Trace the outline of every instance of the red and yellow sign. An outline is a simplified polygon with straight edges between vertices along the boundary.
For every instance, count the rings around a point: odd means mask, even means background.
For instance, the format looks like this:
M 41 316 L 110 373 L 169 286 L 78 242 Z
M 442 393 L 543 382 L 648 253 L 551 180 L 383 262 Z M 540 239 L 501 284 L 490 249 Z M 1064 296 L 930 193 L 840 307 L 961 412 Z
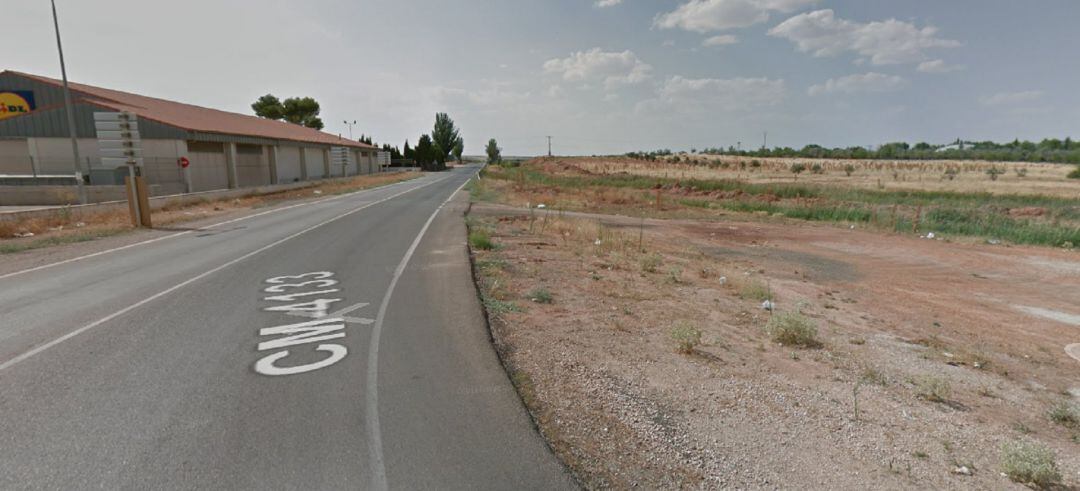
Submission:
M 0 90 L 0 120 L 29 113 L 35 109 L 33 92 L 27 91 L 8 91 Z

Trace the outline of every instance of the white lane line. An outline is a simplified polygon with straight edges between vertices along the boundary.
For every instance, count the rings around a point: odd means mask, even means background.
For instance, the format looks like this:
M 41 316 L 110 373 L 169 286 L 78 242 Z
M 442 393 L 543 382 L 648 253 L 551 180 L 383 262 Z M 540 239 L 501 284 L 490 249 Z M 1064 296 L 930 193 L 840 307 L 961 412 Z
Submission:
M 411 182 L 410 180 L 387 185 L 364 189 L 352 192 L 311 201 L 275 208 L 254 214 L 208 225 L 197 229 L 184 231 L 102 251 L 43 265 L 0 275 L 0 280 L 16 276 L 99 256 L 182 236 L 258 217 L 299 207 L 317 204 L 340 199 L 360 193 L 377 190 L 386 189 L 392 186 Z
M 365 401 L 366 426 L 368 433 L 369 452 L 372 460 L 372 475 L 370 488 L 374 490 L 388 490 L 382 449 L 381 434 L 378 412 L 377 381 L 379 340 L 387 309 L 397 283 L 431 224 L 437 215 L 454 196 L 471 180 L 471 176 L 452 193 L 434 211 L 423 226 L 396 268 L 391 281 L 379 307 L 370 340 L 366 382 Z
M 445 180 L 447 176 L 416 187 L 411 188 L 382 199 L 361 206 L 336 216 L 250 252 L 207 271 L 104 317 L 51 341 L 34 348 L 0 364 L 0 371 L 5 370 L 19 363 L 87 331 L 191 284 L 276 246 L 328 224 L 380 203 Z

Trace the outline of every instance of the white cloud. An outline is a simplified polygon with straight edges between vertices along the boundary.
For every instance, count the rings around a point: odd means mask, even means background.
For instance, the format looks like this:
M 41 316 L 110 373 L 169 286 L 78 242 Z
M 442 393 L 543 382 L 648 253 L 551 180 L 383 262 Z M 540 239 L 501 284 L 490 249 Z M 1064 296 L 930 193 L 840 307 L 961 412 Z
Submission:
M 746 27 L 767 21 L 771 11 L 790 12 L 809 5 L 815 4 L 818 0 L 690 0 L 670 12 L 656 16 L 654 26 L 665 29 L 677 28 L 700 33 Z
M 1043 92 L 1035 90 L 1030 91 L 1008 92 L 997 93 L 990 96 L 980 98 L 980 103 L 985 106 L 992 107 L 1005 107 L 1016 106 L 1038 102 L 1043 97 Z
M 707 38 L 702 43 L 703 46 L 708 47 L 716 47 L 734 44 L 738 42 L 737 36 L 726 34 L 724 35 L 719 35 Z
M 773 80 L 765 78 L 701 79 L 691 79 L 680 76 L 670 77 L 658 90 L 657 98 L 641 102 L 637 107 L 637 111 L 661 111 L 672 110 L 686 113 L 710 111 L 732 112 L 749 110 L 754 108 L 779 104 L 786 96 L 787 92 L 785 82 L 781 79 Z
M 960 46 L 960 42 L 937 37 L 937 29 L 933 27 L 918 28 L 913 24 L 892 19 L 867 23 L 862 23 L 836 18 L 831 8 L 797 15 L 770 29 L 769 35 L 786 39 L 795 43 L 799 51 L 812 53 L 816 57 L 833 56 L 849 51 L 868 58 L 873 65 L 882 65 L 920 62 L 926 60 L 925 50 L 933 48 L 948 48 Z
M 558 98 L 562 96 L 564 92 L 562 87 L 557 84 L 549 87 L 545 92 L 546 95 L 551 98 Z
M 922 62 L 918 65 L 917 69 L 919 72 L 930 73 L 945 73 L 962 70 L 966 68 L 964 65 L 951 65 L 940 59 L 931 60 Z
M 598 0 L 595 2 L 595 6 L 601 8 L 616 6 L 622 3 L 623 0 Z
M 587 51 L 573 53 L 568 58 L 547 60 L 542 67 L 546 73 L 560 74 L 565 81 L 572 82 L 582 82 L 601 81 L 608 90 L 619 85 L 638 84 L 651 78 L 652 66 L 645 63 L 629 50 L 621 52 L 606 52 L 597 47 Z
M 827 80 L 824 84 L 814 85 L 809 88 L 808 94 L 814 96 L 833 93 L 886 92 L 900 90 L 908 86 L 908 81 L 901 77 L 873 72 L 862 74 L 856 74 Z

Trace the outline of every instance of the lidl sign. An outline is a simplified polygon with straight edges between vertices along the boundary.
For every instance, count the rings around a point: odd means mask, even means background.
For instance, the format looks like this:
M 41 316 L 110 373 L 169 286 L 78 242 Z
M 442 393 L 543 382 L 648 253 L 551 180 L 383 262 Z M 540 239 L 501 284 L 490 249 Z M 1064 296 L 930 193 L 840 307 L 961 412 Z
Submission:
M 36 108 L 34 98 L 33 92 L 29 91 L 21 91 L 15 90 L 11 91 L 7 91 L 0 89 L 0 120 L 29 113 Z

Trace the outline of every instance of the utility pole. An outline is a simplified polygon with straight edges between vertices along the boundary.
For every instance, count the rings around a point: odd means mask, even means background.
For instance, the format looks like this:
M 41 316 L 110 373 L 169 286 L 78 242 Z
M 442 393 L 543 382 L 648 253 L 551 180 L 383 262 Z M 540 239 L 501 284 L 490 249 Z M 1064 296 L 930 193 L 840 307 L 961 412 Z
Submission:
M 552 136 L 546 136 L 546 137 L 548 141 L 548 152 L 547 156 L 550 157 L 552 157 L 551 145 Z
M 763 135 L 763 144 L 762 148 L 763 150 L 767 149 L 767 137 L 768 133 L 766 130 Z
M 51 4 L 57 43 L 62 74 L 64 98 L 70 137 L 71 138 L 73 155 L 73 168 L 77 185 L 78 195 L 80 204 L 87 204 L 87 194 L 83 180 L 83 174 L 81 169 L 78 148 L 75 120 L 70 92 L 67 78 L 55 4 L 55 0 L 51 0 Z
M 349 134 L 349 139 L 352 140 L 353 136 L 352 129 L 356 122 L 355 120 L 350 123 L 350 122 L 346 120 L 346 121 L 343 122 L 348 126 Z

